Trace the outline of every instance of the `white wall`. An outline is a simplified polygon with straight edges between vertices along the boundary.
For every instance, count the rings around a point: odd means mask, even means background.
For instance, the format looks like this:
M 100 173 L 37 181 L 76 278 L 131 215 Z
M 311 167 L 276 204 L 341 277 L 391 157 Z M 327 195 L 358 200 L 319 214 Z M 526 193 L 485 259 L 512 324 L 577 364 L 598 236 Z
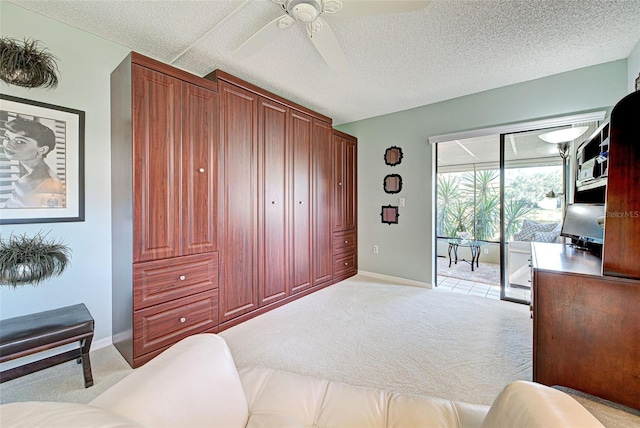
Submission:
M 427 141 L 429 137 L 457 132 L 604 109 L 608 110 L 627 93 L 627 60 L 612 62 L 450 100 L 405 111 L 341 125 L 336 128 L 358 137 L 358 155 L 359 269 L 366 271 L 430 283 L 433 262 L 432 245 L 432 161 L 431 148 Z M 399 208 L 399 225 L 382 224 L 380 217 L 381 205 L 396 205 L 399 197 L 405 198 L 407 206 Z M 397 172 L 403 179 L 402 193 L 394 195 L 385 194 L 382 187 L 384 175 Z M 385 149 L 393 145 L 401 147 L 404 153 L 402 163 L 394 167 L 386 166 L 382 160 Z M 379 245 L 379 254 L 373 254 L 372 245 Z
M 0 6 L 0 27 L 2 36 L 18 38 L 30 37 L 39 40 L 57 57 L 61 76 L 57 89 L 25 89 L 0 82 L 0 90 L 4 94 L 85 111 L 85 222 L 51 223 L 0 226 L 0 235 L 4 238 L 11 234 L 34 233 L 40 230 L 50 231 L 49 236 L 62 238 L 73 249 L 71 267 L 62 275 L 35 287 L 27 286 L 14 289 L 4 286 L 0 287 L 0 318 L 3 319 L 84 302 L 96 321 L 94 348 L 111 342 L 111 281 L 110 208 L 110 73 L 130 51 L 126 48 L 1 1 Z
M 640 73 L 640 41 L 636 45 L 627 59 L 628 77 L 629 86 L 628 91 L 630 93 L 635 91 L 635 80 L 639 77 Z

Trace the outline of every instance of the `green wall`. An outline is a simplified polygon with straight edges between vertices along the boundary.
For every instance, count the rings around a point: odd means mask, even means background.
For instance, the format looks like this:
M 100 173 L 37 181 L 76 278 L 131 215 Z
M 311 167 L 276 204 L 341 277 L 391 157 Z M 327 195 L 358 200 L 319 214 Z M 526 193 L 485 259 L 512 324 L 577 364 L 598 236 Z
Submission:
M 620 60 L 466 96 L 400 112 L 341 125 L 336 128 L 358 137 L 358 194 L 359 270 L 367 271 L 430 283 L 433 262 L 432 245 L 432 147 L 427 142 L 429 137 L 457 132 L 604 109 L 608 110 L 627 93 L 627 60 Z M 382 205 L 397 205 L 400 197 L 405 198 L 406 206 L 400 207 L 399 225 L 389 225 L 381 223 L 380 213 Z M 387 195 L 382 188 L 383 177 L 391 173 L 399 173 L 403 179 L 403 191 L 396 195 Z M 405 155 L 401 164 L 394 167 L 386 166 L 382 159 L 385 149 L 393 145 L 401 147 Z M 373 245 L 379 245 L 379 254 L 372 253 Z
M 627 60 L 628 64 L 628 81 L 629 83 L 628 90 L 629 94 L 635 90 L 635 81 L 640 75 L 640 40 L 631 53 Z

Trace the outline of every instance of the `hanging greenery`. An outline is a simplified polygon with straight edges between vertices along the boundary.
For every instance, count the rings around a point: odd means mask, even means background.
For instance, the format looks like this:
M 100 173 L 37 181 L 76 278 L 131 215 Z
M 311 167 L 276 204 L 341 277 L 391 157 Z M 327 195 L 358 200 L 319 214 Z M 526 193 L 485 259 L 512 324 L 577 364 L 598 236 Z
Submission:
M 70 262 L 71 251 L 67 245 L 54 239 L 47 239 L 46 233 L 38 232 L 34 236 L 22 235 L 10 235 L 8 239 L 0 241 L 0 285 L 7 285 L 14 288 L 28 284 L 36 285 L 53 276 L 61 274 Z
M 29 88 L 42 87 L 49 89 L 57 87 L 58 83 L 58 70 L 56 62 L 57 58 L 49 52 L 46 47 L 40 47 L 38 40 L 25 38 L 23 41 L 16 39 L 5 37 L 0 38 L 0 79 L 9 84 Z

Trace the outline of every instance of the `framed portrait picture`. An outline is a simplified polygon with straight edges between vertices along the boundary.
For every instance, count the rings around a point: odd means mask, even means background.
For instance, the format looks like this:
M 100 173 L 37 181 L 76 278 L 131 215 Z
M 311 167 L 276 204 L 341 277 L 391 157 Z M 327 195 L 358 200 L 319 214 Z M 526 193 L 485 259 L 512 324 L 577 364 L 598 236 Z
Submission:
M 84 221 L 84 143 L 85 115 L 83 111 L 0 94 L 0 136 L 2 140 L 0 151 L 0 224 L 15 224 Z

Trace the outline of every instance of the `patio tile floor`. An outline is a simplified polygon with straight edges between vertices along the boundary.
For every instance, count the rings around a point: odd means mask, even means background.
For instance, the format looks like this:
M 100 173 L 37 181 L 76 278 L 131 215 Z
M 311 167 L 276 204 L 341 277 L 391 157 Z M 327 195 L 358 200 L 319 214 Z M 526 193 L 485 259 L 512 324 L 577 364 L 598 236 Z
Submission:
M 434 289 L 438 291 L 462 293 L 463 294 L 475 295 L 487 298 L 498 300 L 500 299 L 500 289 L 499 285 L 494 285 L 449 277 L 441 276 L 437 276 L 437 285 Z

